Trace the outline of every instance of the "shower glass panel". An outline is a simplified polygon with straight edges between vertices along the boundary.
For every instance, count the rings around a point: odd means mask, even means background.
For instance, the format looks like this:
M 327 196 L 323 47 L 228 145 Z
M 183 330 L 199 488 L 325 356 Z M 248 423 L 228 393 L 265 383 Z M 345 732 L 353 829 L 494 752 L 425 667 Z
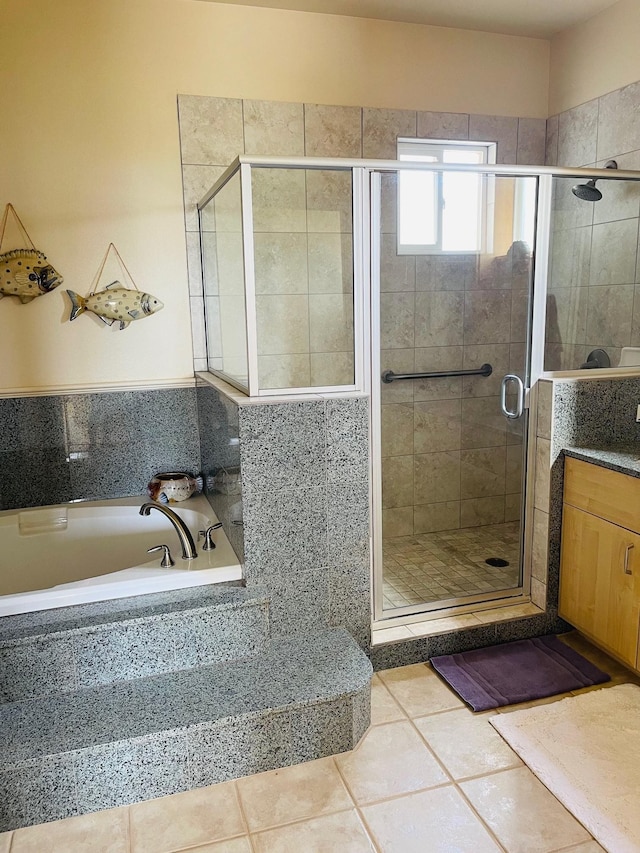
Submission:
M 413 174 L 402 170 L 381 171 L 372 193 L 374 209 L 378 199 L 380 216 L 375 217 L 372 264 L 374 271 L 374 324 L 380 324 L 379 365 L 374 354 L 373 410 L 380 406 L 379 450 L 381 458 L 382 524 L 374 546 L 383 566 L 383 583 L 376 600 L 376 619 L 519 595 L 523 589 L 522 543 L 523 487 L 526 471 L 527 415 L 522 391 L 529 383 L 537 178 L 523 177 L 447 173 L 443 204 L 463 211 L 466 192 L 470 209 L 461 218 L 472 246 L 469 250 L 452 235 L 442 235 L 438 245 L 461 245 L 457 251 L 424 251 L 409 255 L 398 250 L 406 242 L 399 233 L 398 194 Z M 473 192 L 467 194 L 470 176 L 474 180 Z
M 258 380 L 260 389 L 282 389 L 352 385 L 355 381 L 354 366 L 354 311 L 353 206 L 352 175 L 350 170 L 253 168 L 251 173 L 257 333 Z
M 640 299 L 636 298 L 638 275 L 636 267 L 640 205 L 640 185 L 635 181 L 619 179 L 597 180 L 597 193 L 581 191 L 588 184 L 585 177 L 553 177 L 544 370 L 575 370 L 585 366 L 596 368 L 640 365 Z
M 209 369 L 221 371 L 243 388 L 247 387 L 248 377 L 245 282 L 240 172 L 236 172 L 200 211 L 201 244 L 208 362 Z
M 365 383 L 363 316 L 366 298 L 364 246 L 367 241 L 364 168 L 354 169 L 349 161 L 238 157 L 198 203 L 203 277 L 208 369 L 251 396 L 274 396 L 284 393 L 332 392 L 362 390 Z

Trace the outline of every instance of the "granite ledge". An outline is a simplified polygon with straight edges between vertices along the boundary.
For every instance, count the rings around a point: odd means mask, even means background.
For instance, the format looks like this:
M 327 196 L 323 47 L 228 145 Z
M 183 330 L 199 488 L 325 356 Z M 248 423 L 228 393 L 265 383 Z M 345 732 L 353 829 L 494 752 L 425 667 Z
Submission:
M 269 603 L 268 592 L 264 587 L 255 586 L 249 589 L 243 586 L 205 585 L 159 594 L 127 598 L 22 614 L 0 618 L 0 645 L 4 647 L 33 641 L 44 638 L 73 636 L 124 624 L 136 624 L 167 621 L 179 615 L 203 613 L 213 608 L 219 611 L 244 608 Z
M 588 447 L 575 447 L 571 446 L 563 448 L 563 455 L 613 470 L 633 477 L 640 478 L 640 442 L 637 443 L 602 445 L 595 445 Z
M 372 673 L 370 662 L 344 629 L 327 629 L 307 638 L 295 637 L 275 641 L 258 656 L 139 679 L 135 681 L 84 689 L 59 696 L 42 698 L 0 706 L 0 730 L 5 736 L 0 750 L 0 767 L 4 768 L 49 754 L 59 754 L 109 743 L 234 717 L 297 709 L 347 697 L 367 687 Z

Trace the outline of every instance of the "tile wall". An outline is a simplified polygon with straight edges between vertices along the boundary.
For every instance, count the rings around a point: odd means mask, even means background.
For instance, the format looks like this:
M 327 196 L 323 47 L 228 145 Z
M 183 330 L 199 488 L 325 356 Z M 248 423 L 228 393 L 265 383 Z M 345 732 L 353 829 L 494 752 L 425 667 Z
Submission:
M 238 154 L 269 156 L 300 156 L 395 159 L 397 136 L 485 140 L 498 142 L 498 163 L 541 163 L 544 158 L 544 121 L 536 119 L 259 101 L 180 95 L 178 99 L 195 365 L 195 370 L 207 370 L 207 353 L 204 323 L 204 298 L 198 235 L 197 203 Z M 270 387 L 307 380 L 316 385 L 333 378 L 350 379 L 352 368 L 351 192 L 347 174 L 324 172 L 260 171 L 255 178 L 255 222 L 259 333 L 262 380 Z M 209 332 L 209 357 L 214 367 L 220 367 L 221 335 Z M 217 319 L 215 305 L 207 304 L 211 318 Z M 215 252 L 212 238 L 206 250 Z
M 253 223 L 259 382 L 263 389 L 354 383 L 352 196 L 350 172 L 325 170 L 257 169 L 252 171 Z M 246 377 L 245 346 L 236 328 L 244 322 L 242 242 L 238 189 L 230 182 L 203 212 L 205 266 L 204 283 L 199 269 L 196 202 L 237 154 L 336 156 L 361 156 L 359 109 L 179 96 L 179 104 L 191 294 L 194 317 L 196 369 L 205 369 L 207 353 L 209 366 L 236 378 Z M 220 145 L 212 148 L 207 134 L 214 126 L 221 135 Z M 206 350 L 202 326 L 202 297 L 207 307 Z
M 149 481 L 158 471 L 183 470 L 196 473 L 200 470 L 195 389 L 185 388 L 12 398 L 0 398 L 0 422 L 3 426 L 0 442 L 0 510 L 53 504 L 82 499 L 102 499 L 144 494 Z
M 618 365 L 622 346 L 640 346 L 640 268 L 637 263 L 640 204 L 640 184 L 633 183 L 601 181 L 598 186 L 604 196 L 600 201 L 592 203 L 578 199 L 570 192 L 575 179 L 555 179 L 545 365 L 548 370 L 578 368 L 593 348 L 604 348 L 609 355 L 613 366 Z M 547 163 L 551 165 L 604 167 L 606 160 L 615 159 L 621 169 L 640 170 L 640 81 L 550 118 L 547 124 Z

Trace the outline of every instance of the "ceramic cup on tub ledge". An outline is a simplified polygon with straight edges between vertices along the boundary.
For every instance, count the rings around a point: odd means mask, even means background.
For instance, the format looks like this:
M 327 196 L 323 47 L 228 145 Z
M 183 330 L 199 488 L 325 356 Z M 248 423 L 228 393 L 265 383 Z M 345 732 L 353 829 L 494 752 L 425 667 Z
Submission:
M 154 476 L 147 486 L 147 492 L 151 499 L 164 504 L 184 501 L 194 494 L 202 491 L 203 481 L 201 476 L 194 477 L 186 472 L 160 472 Z

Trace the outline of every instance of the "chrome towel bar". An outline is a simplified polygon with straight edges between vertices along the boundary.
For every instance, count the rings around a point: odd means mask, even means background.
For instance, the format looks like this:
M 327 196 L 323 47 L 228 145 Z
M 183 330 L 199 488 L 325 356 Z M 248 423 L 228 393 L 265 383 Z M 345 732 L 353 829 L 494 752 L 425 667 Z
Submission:
M 485 363 L 478 369 L 437 371 L 416 373 L 397 374 L 390 370 L 384 371 L 381 376 L 382 382 L 386 383 L 390 383 L 397 380 L 416 379 L 423 379 L 451 377 L 481 375 L 487 377 L 491 375 L 493 371 L 492 367 L 489 363 Z

